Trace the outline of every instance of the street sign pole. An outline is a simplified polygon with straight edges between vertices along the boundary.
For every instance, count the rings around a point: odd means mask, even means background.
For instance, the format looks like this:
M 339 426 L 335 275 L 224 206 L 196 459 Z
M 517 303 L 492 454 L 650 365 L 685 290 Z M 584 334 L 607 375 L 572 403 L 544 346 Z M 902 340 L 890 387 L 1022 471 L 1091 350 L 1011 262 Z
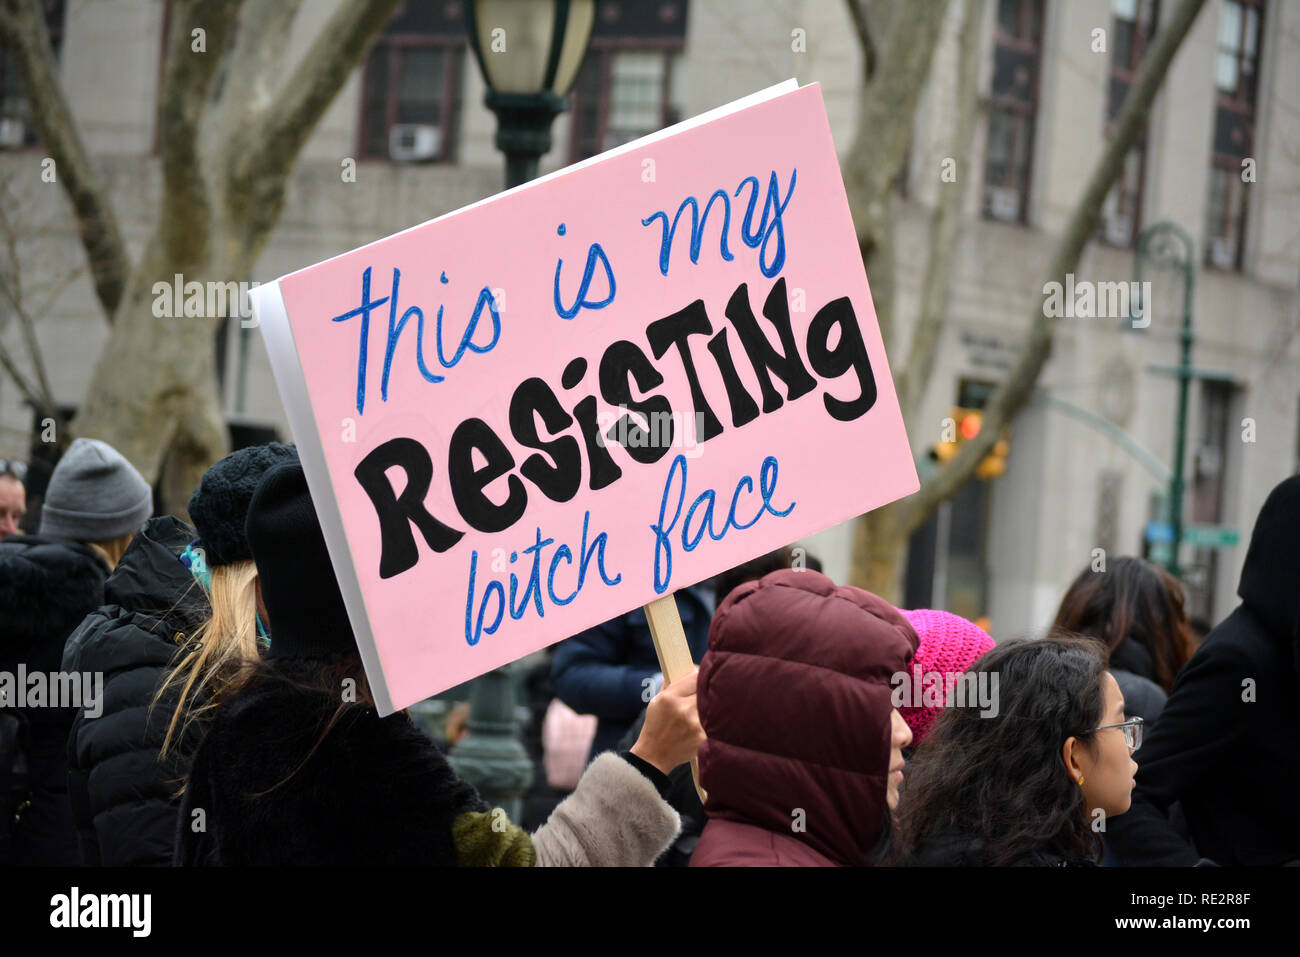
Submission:
M 1172 532 L 1167 569 L 1176 577 L 1180 575 L 1179 554 L 1183 533 L 1184 462 L 1185 458 L 1189 385 L 1195 374 L 1191 356 L 1194 339 L 1192 323 L 1192 302 L 1195 262 L 1194 242 L 1185 229 L 1170 221 L 1162 221 L 1143 231 L 1139 236 L 1135 253 L 1135 274 L 1140 284 L 1144 257 L 1155 264 L 1180 270 L 1183 277 L 1183 307 L 1180 363 L 1178 369 L 1178 409 L 1169 508 L 1169 522 Z M 1150 315 L 1151 303 L 1145 303 L 1146 316 Z

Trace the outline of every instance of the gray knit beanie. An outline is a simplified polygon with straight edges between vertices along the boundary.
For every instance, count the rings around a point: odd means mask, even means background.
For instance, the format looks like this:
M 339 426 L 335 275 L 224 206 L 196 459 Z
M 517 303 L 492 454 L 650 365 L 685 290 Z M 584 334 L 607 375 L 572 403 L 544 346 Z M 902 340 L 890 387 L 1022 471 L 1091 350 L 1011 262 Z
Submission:
M 46 492 L 41 515 L 40 534 L 82 541 L 107 541 L 136 530 L 153 512 L 152 488 L 124 456 L 106 443 L 95 439 L 77 438 L 63 455 L 53 472 Z

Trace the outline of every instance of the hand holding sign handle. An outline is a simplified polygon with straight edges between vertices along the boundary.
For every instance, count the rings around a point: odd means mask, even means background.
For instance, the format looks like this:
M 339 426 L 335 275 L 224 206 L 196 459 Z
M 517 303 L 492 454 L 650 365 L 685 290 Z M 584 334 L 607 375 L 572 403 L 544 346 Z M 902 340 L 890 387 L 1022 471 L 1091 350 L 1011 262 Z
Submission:
M 670 594 L 644 605 L 644 608 L 666 686 L 672 684 L 695 669 L 674 596 Z M 706 803 L 707 795 L 700 783 L 698 760 L 694 755 L 691 759 L 692 774 L 697 792 L 702 803 Z

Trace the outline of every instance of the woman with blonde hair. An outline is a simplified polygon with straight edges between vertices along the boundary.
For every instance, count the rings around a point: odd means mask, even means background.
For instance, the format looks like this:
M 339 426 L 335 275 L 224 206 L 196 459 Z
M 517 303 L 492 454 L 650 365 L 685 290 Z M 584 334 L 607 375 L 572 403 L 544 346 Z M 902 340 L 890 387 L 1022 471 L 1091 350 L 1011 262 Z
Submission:
M 274 442 L 236 451 L 212 466 L 204 475 L 188 506 L 199 538 L 182 553 L 182 560 L 209 597 L 211 615 L 182 648 L 175 667 L 159 690 L 157 700 L 176 694 L 162 746 L 163 757 L 191 724 L 204 722 L 232 689 L 234 682 L 246 663 L 255 661 L 271 642 L 258 601 L 257 573 L 243 528 L 251 497 L 263 475 L 276 465 L 298 461 L 296 448 Z
M 87 618 L 68 643 L 64 666 L 105 674 L 102 714 L 95 721 L 77 717 L 70 739 L 70 791 L 83 864 L 104 866 L 167 865 L 171 859 L 177 823 L 177 798 L 211 716 L 245 662 L 257 659 L 265 634 L 259 630 L 256 573 L 243 532 L 243 522 L 255 484 L 271 465 L 297 460 L 294 448 L 275 444 L 238 450 L 208 469 L 188 505 L 196 530 L 168 515 L 145 524 L 106 585 L 106 605 Z
M 103 603 L 105 583 L 141 524 L 152 512 L 153 500 L 151 486 L 121 454 L 102 441 L 80 438 L 71 443 L 54 470 L 44 498 L 39 535 L 10 535 L 0 545 L 0 619 L 5 625 L 0 651 L 0 673 L 26 674 L 22 701 L 0 701 L 0 722 L 12 726 L 8 733 L 0 726 L 0 780 L 7 782 L 0 795 L 0 864 L 65 866 L 79 863 L 68 789 L 67 743 L 70 726 L 81 707 L 92 712 L 98 702 L 84 699 L 97 689 L 81 687 L 80 701 L 62 701 L 62 695 L 73 683 L 57 679 L 67 637 L 85 616 Z M 39 697 L 31 693 L 37 686 L 45 690 Z M 32 684 L 34 676 L 44 676 L 38 685 Z M 26 767 L 20 779 L 17 768 Z
M 220 706 L 195 756 L 179 819 L 176 864 L 203 866 L 649 866 L 677 836 L 680 818 L 662 798 L 671 770 L 693 758 L 702 737 L 695 705 L 695 673 L 680 678 L 651 700 L 640 738 L 626 753 L 599 755 L 542 827 L 530 834 L 511 824 L 501 809 L 490 808 L 403 711 L 380 718 L 368 689 L 357 644 L 301 466 L 290 464 L 268 471 L 248 510 L 247 535 L 258 569 L 273 638 L 267 655 L 249 669 L 240 688 Z M 203 810 L 204 828 L 190 827 L 193 814 Z

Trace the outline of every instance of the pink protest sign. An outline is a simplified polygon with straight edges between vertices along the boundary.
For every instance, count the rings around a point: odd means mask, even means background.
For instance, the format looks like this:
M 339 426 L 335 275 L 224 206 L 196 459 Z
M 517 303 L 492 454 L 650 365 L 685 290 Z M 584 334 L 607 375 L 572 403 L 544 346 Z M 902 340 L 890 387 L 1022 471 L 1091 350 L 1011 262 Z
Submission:
M 257 313 L 375 694 L 384 712 L 400 708 L 784 544 L 913 492 L 918 484 L 855 236 L 820 92 L 816 85 L 750 98 L 748 105 L 669 131 L 284 277 L 255 291 Z

